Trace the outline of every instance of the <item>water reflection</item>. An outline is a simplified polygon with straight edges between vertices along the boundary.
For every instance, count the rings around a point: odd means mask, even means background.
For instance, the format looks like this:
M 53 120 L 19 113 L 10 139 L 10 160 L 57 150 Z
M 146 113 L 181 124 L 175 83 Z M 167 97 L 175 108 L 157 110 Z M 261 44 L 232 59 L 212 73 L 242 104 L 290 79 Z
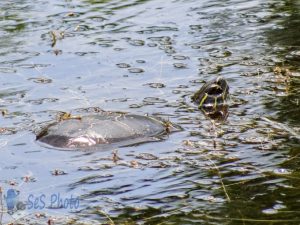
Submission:
M 277 20 L 276 26 L 274 28 L 267 32 L 268 42 L 273 48 L 278 57 L 276 65 L 283 70 L 290 70 L 286 73 L 283 72 L 275 73 L 278 81 L 273 85 L 279 86 L 277 93 L 278 97 L 277 101 L 269 102 L 267 105 L 268 108 L 278 109 L 278 117 L 279 121 L 285 122 L 285 121 L 289 122 L 291 126 L 299 125 L 299 118 L 300 114 L 299 105 L 299 94 L 300 82 L 298 74 L 299 72 L 300 47 L 298 27 L 300 26 L 300 6 L 298 1 L 282 1 L 272 4 L 272 9 Z
M 215 109 L 208 109 L 210 108 L 202 109 L 202 110 L 205 115 L 206 116 L 212 120 L 218 121 L 220 122 L 224 122 L 227 118 L 229 114 L 229 106 L 226 104 L 220 104 L 222 105 L 218 105 Z

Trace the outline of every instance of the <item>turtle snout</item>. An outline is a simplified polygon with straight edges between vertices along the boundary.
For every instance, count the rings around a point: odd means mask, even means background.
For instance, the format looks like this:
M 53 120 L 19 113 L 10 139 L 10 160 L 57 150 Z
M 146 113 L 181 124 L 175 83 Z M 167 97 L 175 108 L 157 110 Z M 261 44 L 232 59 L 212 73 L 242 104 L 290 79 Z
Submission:
M 216 82 L 216 83 L 220 88 L 221 90 L 222 88 L 222 93 L 226 93 L 230 90 L 229 89 L 227 82 L 224 78 L 220 77 L 219 77 Z

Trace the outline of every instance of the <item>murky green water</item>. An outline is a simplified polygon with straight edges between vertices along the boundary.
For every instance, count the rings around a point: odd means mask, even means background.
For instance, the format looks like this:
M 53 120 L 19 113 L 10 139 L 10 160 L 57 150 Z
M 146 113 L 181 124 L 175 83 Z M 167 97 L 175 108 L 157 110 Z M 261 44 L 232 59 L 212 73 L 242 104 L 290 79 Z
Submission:
M 22 224 L 36 223 L 45 225 L 50 218 L 56 224 L 104 223 L 117 224 L 300 224 L 300 159 L 299 146 L 300 42 L 299 36 L 300 3 L 290 0 L 201 0 L 175 0 L 171 1 L 145 0 L 109 1 L 91 0 L 15 1 L 0 1 L 0 107 L 3 113 L 0 122 L 0 175 L 0 186 L 4 195 L 9 188 L 19 190 L 19 201 L 26 202 L 31 194 L 35 197 L 46 196 L 45 202 L 47 207 L 51 196 L 59 193 L 63 199 L 72 196 L 80 198 L 79 209 L 41 207 L 41 200 L 37 203 L 41 208 L 20 210 L 12 214 L 0 213 L 0 219 L 4 224 L 17 220 Z M 167 140 L 117 149 L 119 160 L 113 161 L 113 149 L 93 152 L 82 152 L 58 151 L 40 146 L 35 141 L 35 132 L 46 123 L 54 120 L 61 111 L 82 115 L 95 111 L 95 106 L 105 110 L 157 115 L 180 125 L 185 130 L 170 135 Z M 231 94 L 229 117 L 225 123 L 212 128 L 212 123 L 190 102 L 190 97 L 203 83 L 220 74 L 228 80 Z

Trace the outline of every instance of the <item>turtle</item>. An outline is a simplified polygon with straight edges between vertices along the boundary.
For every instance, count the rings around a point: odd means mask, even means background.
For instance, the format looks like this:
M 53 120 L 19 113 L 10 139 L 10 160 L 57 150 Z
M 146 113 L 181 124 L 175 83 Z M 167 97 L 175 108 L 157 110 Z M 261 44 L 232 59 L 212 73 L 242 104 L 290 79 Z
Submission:
M 194 103 L 198 105 L 198 109 L 202 110 L 205 115 L 212 119 L 217 120 L 222 120 L 222 121 L 226 120 L 226 119 L 228 115 L 228 106 L 227 101 L 226 101 L 229 94 L 229 87 L 227 81 L 222 76 L 218 76 L 218 77 L 210 80 L 203 85 L 191 98 Z
M 96 114 L 81 116 L 70 117 L 52 123 L 44 128 L 38 134 L 36 138 L 37 141 L 47 146 L 65 150 L 72 149 L 81 149 L 104 148 L 110 146 L 120 147 L 142 143 L 160 140 L 167 136 L 171 132 L 177 131 L 181 129 L 180 127 L 169 122 L 153 116 L 146 116 L 127 113 L 101 111 Z

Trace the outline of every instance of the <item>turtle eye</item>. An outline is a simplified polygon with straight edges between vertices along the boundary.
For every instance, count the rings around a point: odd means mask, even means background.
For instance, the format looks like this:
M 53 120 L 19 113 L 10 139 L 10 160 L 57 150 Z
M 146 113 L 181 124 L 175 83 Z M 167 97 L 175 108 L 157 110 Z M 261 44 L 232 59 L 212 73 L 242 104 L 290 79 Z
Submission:
M 218 79 L 220 80 L 217 80 L 216 85 L 217 85 L 224 89 L 227 89 L 228 86 L 226 80 L 222 79 Z

